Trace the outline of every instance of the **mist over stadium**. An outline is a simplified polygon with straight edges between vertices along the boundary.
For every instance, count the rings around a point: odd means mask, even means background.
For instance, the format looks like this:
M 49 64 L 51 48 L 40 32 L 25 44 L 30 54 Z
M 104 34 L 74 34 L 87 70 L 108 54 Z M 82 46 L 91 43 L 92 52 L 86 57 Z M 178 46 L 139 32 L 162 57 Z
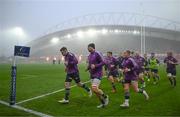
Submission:
M 45 34 L 33 41 L 32 41 L 26 45 L 32 47 L 31 56 L 34 60 L 42 60 L 49 61 L 55 59 L 61 60 L 64 59 L 60 56 L 59 49 L 64 46 L 68 48 L 72 52 L 79 56 L 84 56 L 85 59 L 88 54 L 87 47 L 88 43 L 95 43 L 98 51 L 102 52 L 105 55 L 107 51 L 112 51 L 117 57 L 123 51 L 129 49 L 133 51 L 138 51 L 142 53 L 149 53 L 154 52 L 160 55 L 165 55 L 167 51 L 172 51 L 178 54 L 180 51 L 179 44 L 180 46 L 180 23 L 173 21 L 153 16 L 134 13 L 130 13 L 120 12 L 118 13 L 114 12 L 109 13 L 103 13 L 91 14 L 73 18 L 57 25 L 48 30 Z

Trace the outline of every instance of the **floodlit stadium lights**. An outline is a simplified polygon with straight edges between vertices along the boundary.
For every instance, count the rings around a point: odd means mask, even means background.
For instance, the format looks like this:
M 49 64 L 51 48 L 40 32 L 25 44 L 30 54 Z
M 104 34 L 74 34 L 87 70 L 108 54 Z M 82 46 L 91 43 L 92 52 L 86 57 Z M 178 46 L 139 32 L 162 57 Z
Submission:
M 85 31 L 80 30 L 75 33 L 71 34 L 68 34 L 62 37 L 63 38 L 68 38 L 69 39 L 73 37 L 74 36 L 76 36 L 80 38 L 84 37 L 84 35 L 90 36 L 94 36 L 100 34 L 107 34 L 108 32 L 111 33 L 117 33 L 115 34 L 123 33 L 140 34 L 140 31 L 136 30 L 126 30 L 116 29 L 110 30 L 103 28 L 104 29 L 97 30 L 93 29 L 89 29 Z
M 51 40 L 51 42 L 55 44 L 59 42 L 59 38 L 57 37 L 53 37 Z
M 80 38 L 82 38 L 84 34 L 83 33 L 82 31 L 79 31 L 75 34 Z
M 117 29 L 115 29 L 114 32 L 117 33 L 120 31 Z
M 20 27 L 15 27 L 14 30 L 15 35 L 20 36 L 24 36 L 24 32 L 22 28 Z
M 114 30 L 109 30 L 110 33 L 114 33 Z
M 96 35 L 97 31 L 98 30 L 90 29 L 86 32 L 89 36 L 93 36 Z
M 133 34 L 137 34 L 137 31 L 135 30 L 134 29 Z
M 72 37 L 69 33 L 67 36 L 68 39 Z
M 107 34 L 108 32 L 108 30 L 106 29 L 102 29 L 101 33 L 102 31 L 102 34 Z

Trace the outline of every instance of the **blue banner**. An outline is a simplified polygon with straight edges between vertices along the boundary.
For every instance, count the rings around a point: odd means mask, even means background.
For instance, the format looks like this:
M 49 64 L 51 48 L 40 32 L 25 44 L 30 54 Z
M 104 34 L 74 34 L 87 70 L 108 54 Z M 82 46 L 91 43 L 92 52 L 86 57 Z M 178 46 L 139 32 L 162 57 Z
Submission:
M 16 79 L 17 67 L 16 66 L 12 66 L 11 77 L 12 77 L 11 82 L 11 86 L 10 99 L 10 105 L 14 105 L 16 101 Z
M 29 57 L 30 51 L 30 47 L 20 46 L 15 46 L 14 52 L 14 56 L 28 57 Z

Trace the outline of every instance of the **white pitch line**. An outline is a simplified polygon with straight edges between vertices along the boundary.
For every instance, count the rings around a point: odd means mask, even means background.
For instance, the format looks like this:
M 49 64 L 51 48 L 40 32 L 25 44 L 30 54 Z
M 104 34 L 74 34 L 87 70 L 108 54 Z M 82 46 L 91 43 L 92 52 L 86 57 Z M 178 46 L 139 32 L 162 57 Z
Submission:
M 41 95 L 31 98 L 21 101 L 20 101 L 15 104 L 19 104 L 23 103 L 34 100 L 40 98 L 54 94 L 65 90 L 65 88 L 58 90 L 48 93 Z M 72 88 L 76 86 L 78 85 L 74 85 L 69 88 Z M 83 82 L 86 83 L 91 82 L 89 81 L 85 81 L 87 82 Z
M 25 112 L 33 114 L 37 116 L 44 117 L 52 117 L 54 116 L 50 115 L 43 113 L 33 110 L 26 108 L 23 107 L 18 105 L 8 105 L 10 104 L 4 101 L 0 100 L 0 104 L 2 104 L 6 106 L 20 110 Z

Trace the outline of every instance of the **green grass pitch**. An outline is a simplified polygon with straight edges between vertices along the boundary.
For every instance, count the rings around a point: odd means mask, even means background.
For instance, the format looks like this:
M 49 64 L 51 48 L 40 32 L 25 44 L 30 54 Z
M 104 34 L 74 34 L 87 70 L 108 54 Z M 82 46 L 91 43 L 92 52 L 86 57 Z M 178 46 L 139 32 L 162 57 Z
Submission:
M 130 104 L 130 108 L 124 109 L 119 106 L 124 100 L 122 85 L 117 83 L 116 85 L 118 90 L 116 94 L 111 93 L 111 86 L 107 79 L 103 78 L 101 86 L 105 93 L 109 94 L 110 100 L 109 104 L 106 108 L 100 109 L 95 108 L 100 103 L 94 94 L 93 97 L 89 98 L 86 92 L 82 89 L 74 86 L 71 90 L 70 99 L 70 103 L 64 105 L 57 102 L 64 97 L 64 91 L 60 92 L 47 96 L 27 102 L 18 105 L 23 107 L 31 109 L 36 111 L 54 116 L 151 116 L 180 116 L 180 66 L 177 67 L 177 85 L 175 88 L 171 87 L 169 82 L 166 77 L 165 68 L 164 66 L 160 66 L 160 81 L 158 85 L 153 85 L 152 82 L 147 82 L 147 86 L 146 89 L 150 96 L 150 100 L 146 101 L 142 95 L 134 93 L 131 89 Z M 19 64 L 17 67 L 17 102 L 55 91 L 64 88 L 65 73 L 63 65 L 39 64 Z M 7 64 L 0 64 L 0 100 L 8 102 L 9 100 L 10 78 L 10 71 L 11 65 Z M 33 115 L 22 111 L 10 108 L 0 104 L 0 116 L 6 116 L 10 115 L 19 116 L 31 116 Z M 90 80 L 88 72 L 85 72 L 85 65 L 79 65 L 80 71 L 80 75 L 83 82 Z M 90 86 L 89 82 L 87 85 Z M 74 85 L 74 82 L 71 84 Z

